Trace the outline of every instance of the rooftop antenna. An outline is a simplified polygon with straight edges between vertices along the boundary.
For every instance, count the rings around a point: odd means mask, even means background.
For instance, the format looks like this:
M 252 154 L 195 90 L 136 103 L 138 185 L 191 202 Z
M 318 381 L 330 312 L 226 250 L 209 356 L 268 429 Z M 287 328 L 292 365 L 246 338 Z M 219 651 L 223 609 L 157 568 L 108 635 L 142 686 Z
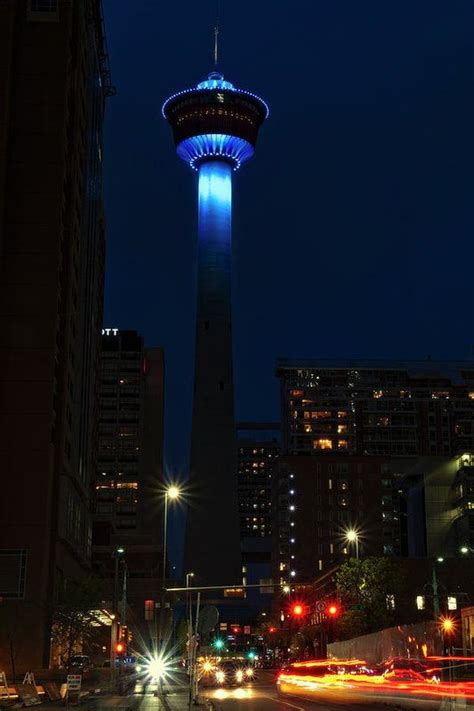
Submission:
M 220 0 L 216 0 L 216 23 L 214 27 L 214 69 L 217 70 L 218 60 L 218 42 L 220 19 Z

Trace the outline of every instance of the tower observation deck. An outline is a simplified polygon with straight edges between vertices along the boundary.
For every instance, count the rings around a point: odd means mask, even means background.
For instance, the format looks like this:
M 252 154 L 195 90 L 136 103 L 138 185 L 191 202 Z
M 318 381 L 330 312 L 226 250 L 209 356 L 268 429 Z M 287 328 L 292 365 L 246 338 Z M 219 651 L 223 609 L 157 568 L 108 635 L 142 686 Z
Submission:
M 162 113 L 171 125 L 178 156 L 198 172 L 198 266 L 195 363 L 190 478 L 190 504 L 188 511 L 185 551 L 185 569 L 196 572 L 200 585 L 239 584 L 242 580 L 237 493 L 236 439 L 232 352 L 231 247 L 232 173 L 253 156 L 260 126 L 268 115 L 268 106 L 258 96 L 235 87 L 220 74 L 212 72 L 207 79 L 196 86 L 173 95 L 163 105 Z

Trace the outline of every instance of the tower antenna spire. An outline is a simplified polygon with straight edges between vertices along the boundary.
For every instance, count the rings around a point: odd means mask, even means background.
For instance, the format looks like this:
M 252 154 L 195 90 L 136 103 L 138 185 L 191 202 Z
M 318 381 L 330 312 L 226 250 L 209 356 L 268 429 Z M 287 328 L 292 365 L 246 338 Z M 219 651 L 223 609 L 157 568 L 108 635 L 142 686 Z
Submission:
M 220 0 L 216 0 L 216 22 L 214 28 L 214 69 L 217 70 L 218 60 L 218 48 L 220 25 Z

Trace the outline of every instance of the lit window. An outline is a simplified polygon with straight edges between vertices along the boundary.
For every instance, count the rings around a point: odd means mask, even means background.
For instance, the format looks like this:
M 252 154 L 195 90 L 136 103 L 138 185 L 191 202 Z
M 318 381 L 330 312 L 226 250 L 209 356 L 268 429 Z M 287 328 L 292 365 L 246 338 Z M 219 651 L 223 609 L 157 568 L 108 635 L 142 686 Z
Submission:
M 340 439 L 338 442 L 338 449 L 347 449 L 348 447 L 348 441 L 344 439 Z
M 305 424 L 304 427 L 304 432 L 307 433 L 311 433 L 312 431 L 312 426 L 309 424 Z
M 346 434 L 347 432 L 347 425 L 339 425 L 338 424 L 337 429 L 338 434 Z
M 424 596 L 420 595 L 419 594 L 416 598 L 416 605 L 418 610 L 424 610 L 425 608 L 425 600 Z
M 310 419 L 310 412 L 308 411 L 304 411 L 304 414 L 303 412 L 304 419 Z
M 313 448 L 317 450 L 329 450 L 333 448 L 333 444 L 331 439 L 327 439 L 322 438 L 313 440 Z
M 319 565 L 318 563 L 319 571 L 322 571 L 323 567 L 323 562 L 320 558 L 319 561 Z
M 469 399 L 470 399 L 474 400 L 474 391 L 470 391 L 468 394 Z
M 373 393 L 373 398 L 378 399 L 382 397 L 383 397 L 383 390 L 374 390 Z
M 386 595 L 386 605 L 388 610 L 391 610 L 395 609 L 395 598 L 393 594 L 390 594 Z
M 458 598 L 449 596 L 447 599 L 447 602 L 448 610 L 452 611 L 457 610 L 457 599 Z
M 337 414 L 337 418 L 340 419 L 345 418 L 347 416 L 347 412 L 345 411 L 338 411 Z
M 290 390 L 290 396 L 297 398 L 302 398 L 304 395 L 304 391 L 300 389 L 292 389 L 294 390 Z
M 331 418 L 332 414 L 331 411 L 313 411 L 310 416 L 314 419 L 326 419 Z

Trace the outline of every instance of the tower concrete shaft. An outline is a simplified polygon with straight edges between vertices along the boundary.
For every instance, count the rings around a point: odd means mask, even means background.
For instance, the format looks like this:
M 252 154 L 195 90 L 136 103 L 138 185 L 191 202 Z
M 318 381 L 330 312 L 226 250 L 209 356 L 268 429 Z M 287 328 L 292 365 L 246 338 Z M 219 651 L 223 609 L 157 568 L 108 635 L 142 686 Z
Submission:
M 238 584 L 241 575 L 236 476 L 236 440 L 234 410 L 231 298 L 231 253 L 232 167 L 228 162 L 217 160 L 202 163 L 199 168 L 198 227 L 198 265 L 195 364 L 190 478 L 189 484 L 192 505 L 189 511 L 186 538 L 186 570 L 197 570 L 200 580 L 210 584 L 229 583 Z

